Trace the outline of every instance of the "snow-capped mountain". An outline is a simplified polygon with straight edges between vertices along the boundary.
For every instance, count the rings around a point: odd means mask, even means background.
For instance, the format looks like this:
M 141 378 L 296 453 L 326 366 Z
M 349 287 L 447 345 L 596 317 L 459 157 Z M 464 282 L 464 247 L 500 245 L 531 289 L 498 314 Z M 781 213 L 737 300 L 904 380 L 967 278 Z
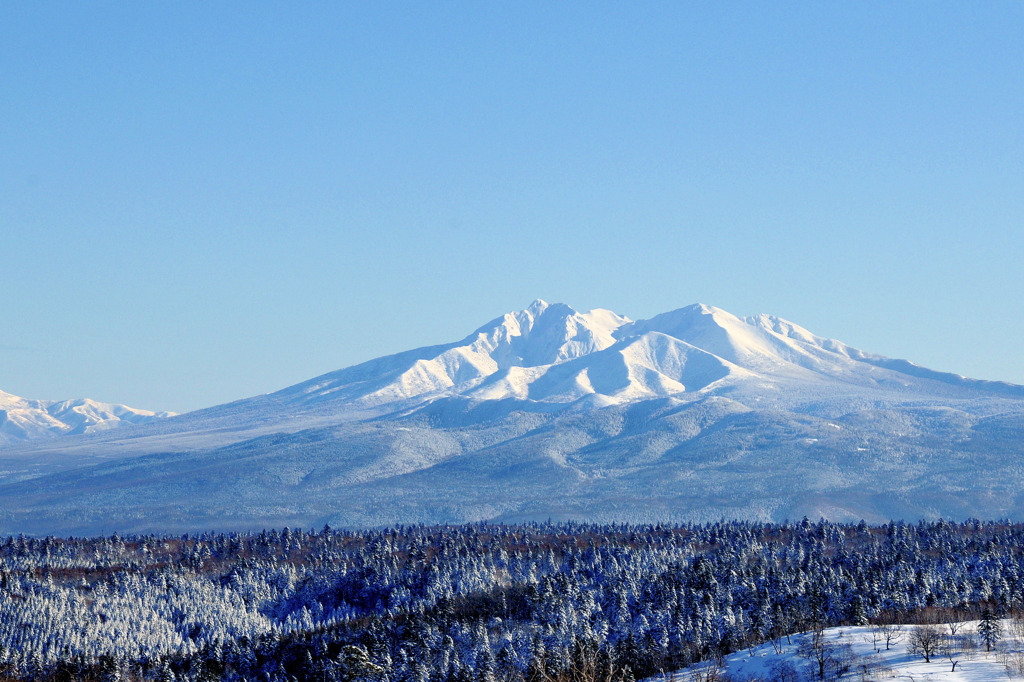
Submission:
M 942 393 L 945 385 L 990 394 L 1024 397 L 1024 387 L 996 382 L 971 381 L 957 375 L 933 372 L 909 363 L 873 355 L 815 335 L 790 322 L 768 315 L 743 318 L 701 303 L 637 322 L 603 309 L 580 313 L 568 306 L 536 300 L 526 309 L 493 320 L 459 342 L 400 353 L 325 375 L 273 394 L 282 400 L 308 404 L 330 402 L 366 409 L 459 397 L 476 401 L 517 400 L 541 403 L 569 404 L 584 399 L 596 407 L 654 398 L 680 397 L 748 386 L 763 390 L 793 383 L 836 384 L 872 389 L 879 386 Z
M 169 412 L 155 412 L 128 407 L 124 405 L 104 403 L 86 399 L 59 401 L 30 400 L 0 391 L 0 444 L 52 437 L 60 435 L 91 434 L 130 424 L 142 424 L 174 415 Z
M 444 346 L 429 347 L 379 359 L 317 378 L 281 392 L 281 397 L 309 402 L 326 400 L 350 402 L 363 408 L 413 399 L 465 394 L 495 383 L 501 383 L 507 390 L 493 389 L 481 399 L 525 398 L 520 389 L 540 378 L 552 367 L 597 353 L 615 344 L 615 331 L 629 321 L 609 311 L 597 310 L 582 314 L 563 304 L 550 305 L 539 299 L 522 311 L 509 313 L 485 325 L 461 341 Z
M 768 314 L 742 318 L 708 305 L 693 305 L 637 322 L 607 310 L 585 312 L 539 300 L 522 310 L 498 317 L 455 343 L 420 348 L 341 369 L 279 391 L 118 431 L 54 439 L 0 450 L 0 532 L 77 532 L 321 525 L 348 526 L 419 522 L 564 518 L 623 521 L 816 518 L 884 520 L 890 518 L 1024 516 L 1024 387 L 1001 382 L 978 381 L 863 352 Z

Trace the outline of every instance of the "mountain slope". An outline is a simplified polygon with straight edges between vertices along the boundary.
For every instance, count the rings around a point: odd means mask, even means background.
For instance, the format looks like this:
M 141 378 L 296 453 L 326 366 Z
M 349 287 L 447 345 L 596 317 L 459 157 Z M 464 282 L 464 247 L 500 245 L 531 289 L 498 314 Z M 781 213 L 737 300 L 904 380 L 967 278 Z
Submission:
M 271 393 L 119 431 L 53 439 L 0 452 L 0 531 L 48 533 L 320 525 L 370 525 L 421 522 L 571 518 L 627 521 L 815 518 L 1024 517 L 1024 386 L 975 381 L 860 351 L 770 315 L 741 318 L 711 306 L 695 305 L 636 322 L 604 309 L 581 313 L 565 305 L 536 301 L 526 309 L 496 318 L 459 341 L 379 358 Z

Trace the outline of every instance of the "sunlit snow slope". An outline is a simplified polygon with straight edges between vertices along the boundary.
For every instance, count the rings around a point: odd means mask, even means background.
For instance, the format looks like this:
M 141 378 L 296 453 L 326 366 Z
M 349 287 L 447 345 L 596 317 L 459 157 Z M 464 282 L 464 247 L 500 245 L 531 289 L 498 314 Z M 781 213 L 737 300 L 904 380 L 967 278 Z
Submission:
M 122 430 L 6 446 L 0 453 L 0 531 L 47 533 L 330 525 L 564 518 L 625 521 L 812 518 L 1024 517 L 1024 386 L 978 381 L 863 352 L 769 315 L 741 318 L 707 305 L 693 305 L 637 322 L 603 309 L 586 312 L 539 301 L 490 321 L 460 341 L 379 358 L 272 393 Z
M 795 382 L 838 383 L 861 387 L 885 386 L 935 393 L 943 390 L 939 383 L 988 394 L 1024 397 L 1024 387 L 996 382 L 978 382 L 871 355 L 832 340 L 817 337 L 795 324 L 765 314 L 743 319 L 711 306 L 695 305 L 635 323 L 606 309 L 580 313 L 567 306 L 538 300 L 525 309 L 493 320 L 459 342 L 389 356 L 322 376 L 274 394 L 273 398 L 293 404 L 343 403 L 362 409 L 401 405 L 459 396 L 480 402 L 509 399 L 545 403 L 567 404 L 589 397 L 588 404 L 609 405 L 747 386 L 760 390 L 769 385 L 779 387 Z

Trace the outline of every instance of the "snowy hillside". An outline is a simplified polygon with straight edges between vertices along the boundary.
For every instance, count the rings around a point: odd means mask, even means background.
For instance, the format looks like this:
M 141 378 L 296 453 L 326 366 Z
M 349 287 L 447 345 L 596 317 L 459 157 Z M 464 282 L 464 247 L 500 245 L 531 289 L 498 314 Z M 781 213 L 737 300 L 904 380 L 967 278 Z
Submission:
M 98 432 L 103 421 L 81 427 L 85 434 L 5 446 L 0 456 L 0 531 L 69 532 L 322 525 L 343 526 L 488 520 L 577 519 L 619 521 L 818 518 L 881 521 L 891 518 L 1024 517 L 1024 386 L 974 380 L 863 352 L 767 314 L 744 318 L 698 304 L 636 322 L 605 309 L 586 312 L 537 300 L 527 308 L 495 318 L 458 342 L 416 349 L 351 366 L 272 393 L 140 425 L 130 430 Z
M 935 682 L 993 682 L 999 680 L 1024 680 L 1024 641 L 1019 622 L 1004 618 L 1000 623 L 1001 637 L 988 652 L 977 632 L 978 622 L 954 623 L 955 635 L 947 624 L 922 625 L 835 627 L 826 629 L 817 636 L 811 632 L 781 638 L 773 644 L 765 644 L 727 656 L 721 662 L 707 661 L 689 668 L 650 678 L 646 682 L 796 682 L 820 679 L 819 672 L 824 669 L 824 679 L 877 680 L 907 680 Z M 886 628 L 892 633 L 890 644 L 886 645 Z M 923 642 L 929 650 L 927 661 L 921 648 Z
M 0 391 L 0 444 L 51 437 L 60 435 L 91 434 L 129 424 L 142 424 L 174 415 L 172 413 L 141 410 L 117 404 L 102 403 L 87 399 L 60 401 L 29 400 Z

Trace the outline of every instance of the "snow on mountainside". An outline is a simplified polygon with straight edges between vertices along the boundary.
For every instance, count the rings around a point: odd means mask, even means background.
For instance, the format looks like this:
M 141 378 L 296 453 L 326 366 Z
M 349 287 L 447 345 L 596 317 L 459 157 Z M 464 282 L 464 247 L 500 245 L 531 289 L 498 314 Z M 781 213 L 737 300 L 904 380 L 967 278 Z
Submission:
M 378 359 L 320 377 L 280 392 L 281 397 L 299 397 L 306 402 L 325 399 L 350 401 L 361 406 L 372 406 L 434 394 L 450 395 L 471 389 L 498 373 L 507 378 L 508 393 L 489 393 L 488 399 L 516 397 L 525 385 L 540 377 L 552 366 L 601 351 L 615 343 L 614 332 L 629 320 L 607 310 L 596 310 L 582 314 L 563 304 L 550 304 L 537 299 L 525 310 L 509 313 L 486 324 L 461 341 L 448 345 L 423 348 Z
M 895 518 L 1024 517 L 1024 385 L 978 381 L 863 352 L 767 314 L 741 318 L 709 305 L 693 305 L 637 322 L 600 308 L 586 313 L 539 301 L 493 320 L 457 342 L 417 349 L 365 362 L 271 393 L 123 429 L 11 444 L 0 450 L 0 532 L 49 533 L 250 528 L 277 526 L 362 526 L 383 524 L 561 519 L 644 522 L 689 520 L 819 518 L 879 521 Z M 39 405 L 46 417 L 76 429 L 53 404 Z
M 963 387 L 1024 397 L 1024 387 L 996 382 L 978 382 L 917 367 L 911 363 L 876 356 L 815 335 L 790 322 L 764 314 L 743 319 L 717 308 L 698 304 L 636 322 L 603 309 L 580 313 L 565 304 L 549 304 L 539 299 L 524 310 L 499 317 L 457 343 L 414 350 L 382 358 L 322 376 L 274 394 L 281 399 L 313 403 L 330 400 L 367 408 L 417 399 L 421 401 L 461 396 L 476 400 L 524 400 L 551 403 L 569 403 L 591 395 L 593 404 L 601 406 L 754 383 L 762 388 L 782 383 L 836 381 L 866 388 L 883 383 L 931 392 L 939 388 L 930 382 L 955 383 Z
M 129 424 L 143 424 L 153 420 L 173 416 L 173 413 L 140 410 L 117 404 L 102 403 L 87 399 L 60 401 L 29 400 L 0 391 L 0 444 L 71 434 L 91 434 Z

